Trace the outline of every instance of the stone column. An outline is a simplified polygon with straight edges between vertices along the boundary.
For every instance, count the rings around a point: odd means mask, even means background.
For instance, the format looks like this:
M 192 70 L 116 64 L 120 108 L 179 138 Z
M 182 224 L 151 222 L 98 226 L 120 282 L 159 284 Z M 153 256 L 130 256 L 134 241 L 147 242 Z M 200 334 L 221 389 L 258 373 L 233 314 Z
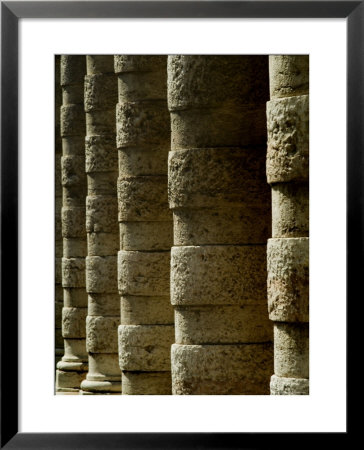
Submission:
M 272 188 L 272 239 L 268 240 L 267 256 L 268 262 L 268 297 L 269 317 L 274 323 L 274 374 L 271 379 L 271 395 L 301 395 L 309 393 L 309 332 L 308 328 L 309 314 L 308 302 L 309 286 L 309 190 L 308 182 L 309 160 L 309 56 L 269 56 L 269 63 L 271 100 L 267 103 L 268 141 L 267 164 L 267 178 Z
M 62 142 L 60 131 L 60 110 L 62 103 L 62 91 L 60 83 L 60 55 L 56 55 L 55 58 L 55 362 L 58 363 L 64 353 L 64 346 L 62 334 L 62 316 L 63 300 L 62 277 L 62 267 L 63 245 L 61 220 L 62 198 L 61 168 Z
M 174 340 L 173 310 L 170 304 L 170 248 L 172 244 L 172 216 L 168 208 L 167 191 L 167 158 L 170 145 L 170 123 L 167 105 L 166 70 L 167 56 L 115 56 L 115 70 L 118 74 L 119 100 L 117 107 L 117 142 L 119 157 L 119 169 L 118 192 L 121 249 L 119 253 L 118 266 L 119 292 L 121 296 L 121 324 L 119 328 L 119 359 L 122 372 L 122 395 L 143 394 L 171 394 L 170 347 Z
M 119 323 L 120 310 L 117 283 L 117 252 L 119 248 L 117 205 L 117 184 L 118 168 L 116 144 L 115 107 L 117 100 L 117 79 L 114 73 L 114 56 L 95 56 L 87 55 L 87 73 L 85 81 L 84 103 L 85 107 L 87 136 L 85 142 L 86 166 L 88 193 L 86 204 L 86 224 L 88 243 L 88 255 L 86 259 L 86 288 L 88 295 L 88 314 L 86 323 L 87 347 L 89 362 L 89 371 L 81 386 L 83 394 L 121 394 L 121 376 L 118 364 L 117 330 Z
M 64 306 L 62 312 L 62 331 L 64 340 L 65 352 L 63 358 L 57 365 L 57 392 L 77 392 L 87 369 L 87 358 L 85 342 L 85 322 L 87 311 L 87 297 L 85 289 L 85 258 L 87 251 L 87 245 L 85 225 L 85 211 L 86 183 L 84 150 L 85 128 L 85 118 L 83 108 L 83 94 L 84 76 L 86 69 L 84 56 L 61 55 L 61 79 L 63 102 L 61 109 L 62 163 L 62 177 L 63 195 L 62 218 L 63 251 L 62 266 L 62 280 L 64 299 Z
M 270 193 L 265 177 L 266 126 L 265 104 L 269 96 L 268 77 L 268 56 L 169 56 L 168 61 L 168 102 L 171 115 L 171 151 L 169 157 L 169 201 L 174 220 L 174 245 L 171 252 L 171 300 L 175 310 L 176 343 L 172 347 L 172 394 L 269 394 L 269 379 L 273 369 L 272 342 L 272 326 L 268 320 L 266 292 L 266 241 L 270 234 Z

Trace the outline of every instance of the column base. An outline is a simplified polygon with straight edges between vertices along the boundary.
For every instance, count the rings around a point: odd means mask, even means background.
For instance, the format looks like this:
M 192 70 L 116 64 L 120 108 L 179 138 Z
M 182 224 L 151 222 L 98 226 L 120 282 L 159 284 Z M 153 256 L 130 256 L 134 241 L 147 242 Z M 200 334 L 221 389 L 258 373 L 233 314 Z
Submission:
M 280 377 L 273 375 L 270 382 L 270 391 L 271 395 L 309 395 L 309 379 L 303 378 L 290 378 Z
M 106 395 L 121 395 L 121 381 L 94 381 L 86 379 L 82 381 L 80 395 L 93 395 L 97 394 Z

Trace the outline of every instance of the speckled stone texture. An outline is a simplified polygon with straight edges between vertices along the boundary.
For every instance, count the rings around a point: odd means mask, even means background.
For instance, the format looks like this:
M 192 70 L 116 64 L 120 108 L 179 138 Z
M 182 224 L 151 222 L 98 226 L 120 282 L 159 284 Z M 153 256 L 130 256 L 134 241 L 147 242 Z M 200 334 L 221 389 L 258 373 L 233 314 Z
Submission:
M 64 347 L 62 333 L 62 318 L 63 296 L 61 273 L 61 269 L 63 252 L 62 227 L 61 217 L 62 211 L 62 194 L 61 171 L 62 141 L 60 131 L 60 110 L 62 103 L 62 89 L 60 83 L 60 55 L 56 55 L 55 58 L 55 275 L 56 273 L 55 282 L 55 364 L 59 362 L 64 352 Z
M 171 252 L 171 302 L 175 309 L 175 343 L 172 347 L 172 391 L 174 395 L 197 394 L 269 394 L 269 378 L 273 370 L 272 344 L 273 328 L 268 318 L 266 291 L 266 242 L 271 232 L 270 195 L 265 176 L 266 136 L 265 103 L 269 96 L 268 73 L 268 56 L 189 56 L 177 55 L 168 57 L 168 104 L 171 116 L 171 149 L 168 160 L 168 196 L 174 222 L 174 245 Z
M 118 75 L 118 104 L 116 108 L 116 124 L 119 161 L 118 196 L 118 213 L 120 233 L 120 250 L 118 254 L 118 284 L 121 307 L 121 324 L 119 328 L 119 362 L 122 373 L 122 395 L 138 395 L 142 394 L 157 395 L 171 394 L 171 373 L 170 348 L 174 340 L 174 324 L 173 309 L 170 303 L 170 251 L 173 235 L 172 214 L 168 207 L 167 158 L 170 145 L 170 120 L 167 105 L 167 56 L 148 56 L 114 55 L 115 71 Z
M 274 323 L 274 374 L 271 379 L 270 389 L 272 395 L 308 395 L 309 389 L 309 225 L 309 57 L 298 55 L 277 55 L 269 57 L 271 99 L 267 104 L 268 149 L 267 154 L 267 179 L 272 188 L 272 238 L 268 240 L 267 257 L 268 276 L 267 280 L 269 317 Z
M 60 265 L 60 259 L 56 260 L 56 283 L 62 282 L 63 290 L 63 313 L 57 312 L 62 318 L 62 333 L 64 340 L 64 357 L 57 363 L 56 384 L 56 393 L 78 393 L 81 381 L 85 378 L 87 370 L 87 358 L 85 336 L 85 321 L 87 310 L 87 296 L 85 288 L 85 257 L 87 253 L 87 245 L 85 223 L 85 212 L 86 182 L 84 149 L 85 127 L 85 118 L 83 108 L 83 99 L 84 77 L 86 70 L 85 56 L 71 55 L 60 55 L 60 81 L 62 89 L 62 105 L 60 109 L 60 130 L 62 141 L 62 155 L 60 167 L 60 182 L 62 186 L 62 210 L 57 222 L 61 224 L 63 241 L 63 257 Z M 59 188 L 56 174 L 56 214 L 59 203 Z M 60 258 L 60 248 L 56 243 L 56 257 Z M 56 236 L 59 231 L 56 224 Z M 56 133 L 56 147 L 58 142 Z
M 117 329 L 120 322 L 120 310 L 118 302 L 117 277 L 117 253 L 119 245 L 119 237 L 117 213 L 117 177 L 118 173 L 116 140 L 115 108 L 117 101 L 117 78 L 114 73 L 114 59 L 112 55 L 86 55 L 87 73 L 84 86 L 84 106 L 86 117 L 87 135 L 85 141 L 85 166 L 88 183 L 88 193 L 86 201 L 86 228 L 88 240 L 88 255 L 86 259 L 86 289 L 89 296 L 88 303 L 88 315 L 86 321 L 86 341 L 89 363 L 89 369 L 86 380 L 81 383 L 82 394 L 121 394 L 121 375 L 118 365 Z

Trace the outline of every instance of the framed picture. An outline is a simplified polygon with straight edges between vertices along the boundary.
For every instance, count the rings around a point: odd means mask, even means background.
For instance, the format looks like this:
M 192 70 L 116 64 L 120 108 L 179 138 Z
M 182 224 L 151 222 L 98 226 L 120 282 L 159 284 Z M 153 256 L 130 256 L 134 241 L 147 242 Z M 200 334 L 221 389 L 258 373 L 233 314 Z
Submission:
M 364 6 L 361 1 L 252 1 L 221 1 L 1 2 L 1 390 L 1 448 L 245 448 L 270 443 L 275 439 L 289 439 L 287 432 L 302 433 L 300 439 L 309 440 L 313 433 L 340 433 L 339 438 L 346 438 L 346 304 L 350 297 L 357 297 L 363 266 L 363 246 L 362 119 L 363 71 L 362 67 Z M 54 307 L 54 301 L 44 306 L 54 287 L 53 258 L 54 153 L 52 149 L 54 128 L 54 55 L 75 54 L 143 54 L 162 54 L 166 55 L 203 54 L 229 55 L 310 54 L 310 139 L 313 155 L 310 161 L 310 310 L 310 360 L 310 395 L 301 397 L 255 396 L 165 396 L 133 396 L 101 398 L 97 396 L 53 396 L 51 380 L 45 381 L 52 368 L 48 360 L 54 349 L 49 315 Z

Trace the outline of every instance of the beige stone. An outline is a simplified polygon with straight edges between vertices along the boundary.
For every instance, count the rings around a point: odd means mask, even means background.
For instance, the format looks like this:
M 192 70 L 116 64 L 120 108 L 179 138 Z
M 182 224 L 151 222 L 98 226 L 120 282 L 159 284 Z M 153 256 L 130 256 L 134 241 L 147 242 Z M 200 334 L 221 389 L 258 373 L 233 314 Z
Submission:
M 60 78 L 61 86 L 70 85 L 78 85 L 83 84 L 83 80 L 85 71 L 85 61 L 83 56 L 77 55 L 61 55 L 61 61 L 60 59 L 61 69 Z
M 138 372 L 122 371 L 122 391 L 123 395 L 171 395 L 171 372 Z
M 85 287 L 85 258 L 62 258 L 62 286 L 66 288 L 68 287 L 72 288 L 73 287 L 78 288 Z
M 176 306 L 197 305 L 224 305 L 228 304 L 243 305 L 261 303 L 266 302 L 266 249 L 265 245 L 253 246 L 230 246 L 172 247 L 171 254 L 171 303 Z
M 100 294 L 92 293 L 88 293 L 88 314 L 91 316 L 105 316 L 109 315 L 111 316 L 115 316 L 119 315 L 120 311 L 120 299 L 118 293 L 107 294 L 105 293 Z
M 266 304 L 260 303 L 261 304 L 243 306 L 235 305 L 224 306 L 220 305 L 216 306 L 197 306 L 185 308 L 177 307 L 175 309 L 176 344 L 187 344 L 191 345 L 202 344 L 229 344 L 271 342 L 273 337 L 273 328 L 268 316 Z
M 77 339 L 86 337 L 85 321 L 87 313 L 87 308 L 68 307 L 64 307 L 62 311 L 62 333 L 64 338 L 73 338 Z
M 133 176 L 167 175 L 168 164 L 167 160 L 169 147 L 166 145 L 160 147 L 158 146 L 150 148 L 140 148 L 136 147 L 126 148 L 120 148 L 118 152 L 119 158 L 119 173 L 121 178 L 127 178 Z
M 295 96 L 304 94 L 308 94 L 309 88 L 309 55 L 271 55 L 269 58 L 269 70 L 270 92 L 270 98 Z
M 270 216 L 270 210 L 265 205 L 259 202 L 254 204 L 250 203 L 232 208 L 202 208 L 192 209 L 186 208 L 174 209 L 173 213 L 174 227 L 174 239 L 173 241 L 175 246 L 188 246 L 222 244 L 226 245 L 241 244 L 265 244 L 267 240 L 271 235 Z
M 86 233 L 85 226 L 85 207 L 62 207 L 62 234 L 64 238 L 84 238 Z
M 190 55 L 174 55 L 168 57 L 168 104 L 170 111 L 181 110 L 193 108 L 204 108 L 228 103 L 229 108 L 232 104 L 264 104 L 269 95 L 267 83 L 262 81 L 262 77 L 257 76 L 257 73 L 268 72 L 268 57 L 254 56 Z
M 122 371 L 171 371 L 170 351 L 170 347 L 174 340 L 174 325 L 119 325 L 119 364 Z
M 272 356 L 272 344 L 219 345 L 172 345 L 171 357 L 172 363 L 172 394 L 179 395 L 269 395 L 269 380 L 273 371 Z
M 165 222 L 119 222 L 120 232 L 120 247 L 124 250 L 132 251 L 139 250 L 145 251 L 162 250 L 167 250 L 169 251 L 173 243 L 173 226 L 171 221 Z
M 95 172 L 87 174 L 88 194 L 89 196 L 106 195 L 110 195 L 116 191 L 117 181 L 117 171 L 111 172 Z
M 80 131 L 80 135 L 72 136 L 63 136 L 62 139 L 62 152 L 63 156 L 76 155 L 83 155 L 85 151 L 85 138 L 84 134 L 85 130 L 83 127 L 82 132 L 82 134 Z
M 269 316 L 271 320 L 287 322 L 308 322 L 309 316 L 309 238 L 290 238 L 280 239 L 269 239 L 267 249 L 268 273 L 267 283 L 268 291 L 268 306 Z
M 88 233 L 87 237 L 88 249 L 88 256 L 106 256 L 116 254 L 119 248 L 119 235 L 115 233 Z
M 280 183 L 272 186 L 272 237 L 276 238 L 283 237 L 299 237 L 303 236 L 307 237 L 309 233 L 309 188 L 307 184 L 299 183 Z
M 142 177 L 118 178 L 118 185 L 119 221 L 165 221 L 172 220 L 172 214 L 168 207 L 167 188 L 167 176 L 145 176 Z
M 116 149 L 115 136 L 113 135 L 105 135 L 101 136 L 87 136 L 85 140 L 85 149 L 86 173 L 97 172 L 113 172 L 117 166 L 118 156 Z
M 102 257 L 98 256 L 88 256 L 86 259 L 86 289 L 88 293 L 112 293 L 117 292 L 117 257 L 116 256 L 106 256 Z
M 69 85 L 67 86 L 63 86 L 62 93 L 62 98 L 64 105 L 73 104 L 82 104 L 83 102 L 83 92 L 80 88 L 80 85 Z
M 154 252 L 120 251 L 118 254 L 118 278 L 119 294 L 124 295 L 157 296 L 169 295 L 170 285 L 169 273 L 170 269 L 170 252 Z
M 97 110 L 90 112 L 86 112 L 86 127 L 88 136 L 95 135 L 110 135 L 115 134 L 116 130 L 115 117 L 115 109 L 114 108 L 107 110 Z
M 75 155 L 70 155 L 68 156 L 62 156 L 61 162 L 62 166 L 62 185 L 65 187 L 71 187 L 76 186 L 82 194 L 86 192 L 86 185 L 85 164 L 85 160 L 83 156 Z
M 107 74 L 101 73 L 103 74 L 93 74 L 85 76 L 84 91 L 84 106 L 86 112 L 96 111 L 98 110 L 102 111 L 114 108 L 117 102 L 117 79 L 113 73 Z
M 90 74 L 94 74 L 103 73 L 101 74 L 110 73 L 114 73 L 114 59 L 112 55 L 86 55 L 87 73 Z
M 270 199 L 270 189 L 266 182 L 265 175 L 265 147 L 259 149 L 239 148 L 210 148 L 182 150 L 169 153 L 168 164 L 168 191 L 170 208 L 182 207 L 197 208 L 195 207 L 215 208 L 227 206 L 236 207 L 247 204 L 247 210 L 252 209 L 257 203 L 265 204 L 267 211 Z
M 116 194 L 116 185 L 115 187 L 115 195 L 107 197 L 105 196 L 88 196 L 86 200 L 86 229 L 89 234 L 93 232 L 98 233 L 102 232 L 105 233 L 118 233 L 118 224 L 117 220 L 118 208 Z
M 83 308 L 87 307 L 87 295 L 86 291 L 84 287 L 79 288 L 75 288 L 71 287 L 73 288 L 65 288 L 63 289 L 64 299 L 64 306 L 67 307 L 78 307 Z
M 267 103 L 267 126 L 268 138 L 267 161 L 267 178 L 269 183 L 274 183 L 296 181 L 307 181 L 309 169 L 309 96 L 305 95 L 272 100 Z
M 87 254 L 87 241 L 86 243 L 83 239 L 77 238 L 64 238 L 63 241 L 63 254 L 64 258 L 72 258 L 85 257 Z
M 166 102 L 129 102 L 116 104 L 117 138 L 117 148 L 137 146 L 145 146 L 149 147 L 162 146 L 168 146 L 170 139 L 169 115 Z
M 87 377 L 87 381 L 112 381 L 120 383 L 121 379 L 121 375 L 118 360 L 118 353 L 89 353 L 89 371 Z M 119 387 L 119 393 L 120 391 L 120 385 Z
M 174 313 L 173 308 L 170 302 L 169 296 L 127 296 L 125 295 L 120 298 L 121 325 L 134 325 L 163 324 L 172 324 L 174 321 Z
M 309 378 L 309 331 L 308 324 L 290 323 L 283 323 L 275 322 L 274 327 L 274 374 L 280 377 L 295 378 Z
M 62 105 L 61 110 L 61 136 L 78 136 L 83 133 L 85 133 L 85 119 L 84 115 L 83 106 L 78 104 L 71 104 L 69 105 Z
M 149 72 L 129 72 L 120 73 L 118 77 L 118 82 L 119 102 L 121 103 L 133 101 L 144 101 L 146 100 L 151 101 L 160 100 L 166 102 L 166 96 L 167 84 L 165 67 Z
M 89 353 L 118 353 L 117 334 L 117 329 L 121 319 L 117 316 L 87 316 L 86 323 L 86 348 Z
M 211 109 L 199 109 L 187 111 L 179 111 L 171 112 L 171 150 L 178 150 L 196 148 L 231 147 L 250 146 L 257 146 L 262 144 L 263 136 L 265 137 L 266 133 L 266 121 L 265 106 L 253 107 L 248 105 L 231 109 L 227 109 L 223 107 Z
M 166 56 L 162 55 L 114 55 L 114 69 L 116 73 L 135 72 L 146 72 L 164 69 L 165 71 L 167 60 Z
M 67 371 L 62 371 L 58 369 L 56 373 L 56 380 L 57 392 L 61 392 L 65 390 L 69 390 L 78 391 L 79 388 L 82 381 L 85 377 L 85 372 Z
M 309 380 L 304 378 L 291 378 L 279 377 L 275 375 L 272 375 L 270 385 L 271 395 L 309 395 Z

